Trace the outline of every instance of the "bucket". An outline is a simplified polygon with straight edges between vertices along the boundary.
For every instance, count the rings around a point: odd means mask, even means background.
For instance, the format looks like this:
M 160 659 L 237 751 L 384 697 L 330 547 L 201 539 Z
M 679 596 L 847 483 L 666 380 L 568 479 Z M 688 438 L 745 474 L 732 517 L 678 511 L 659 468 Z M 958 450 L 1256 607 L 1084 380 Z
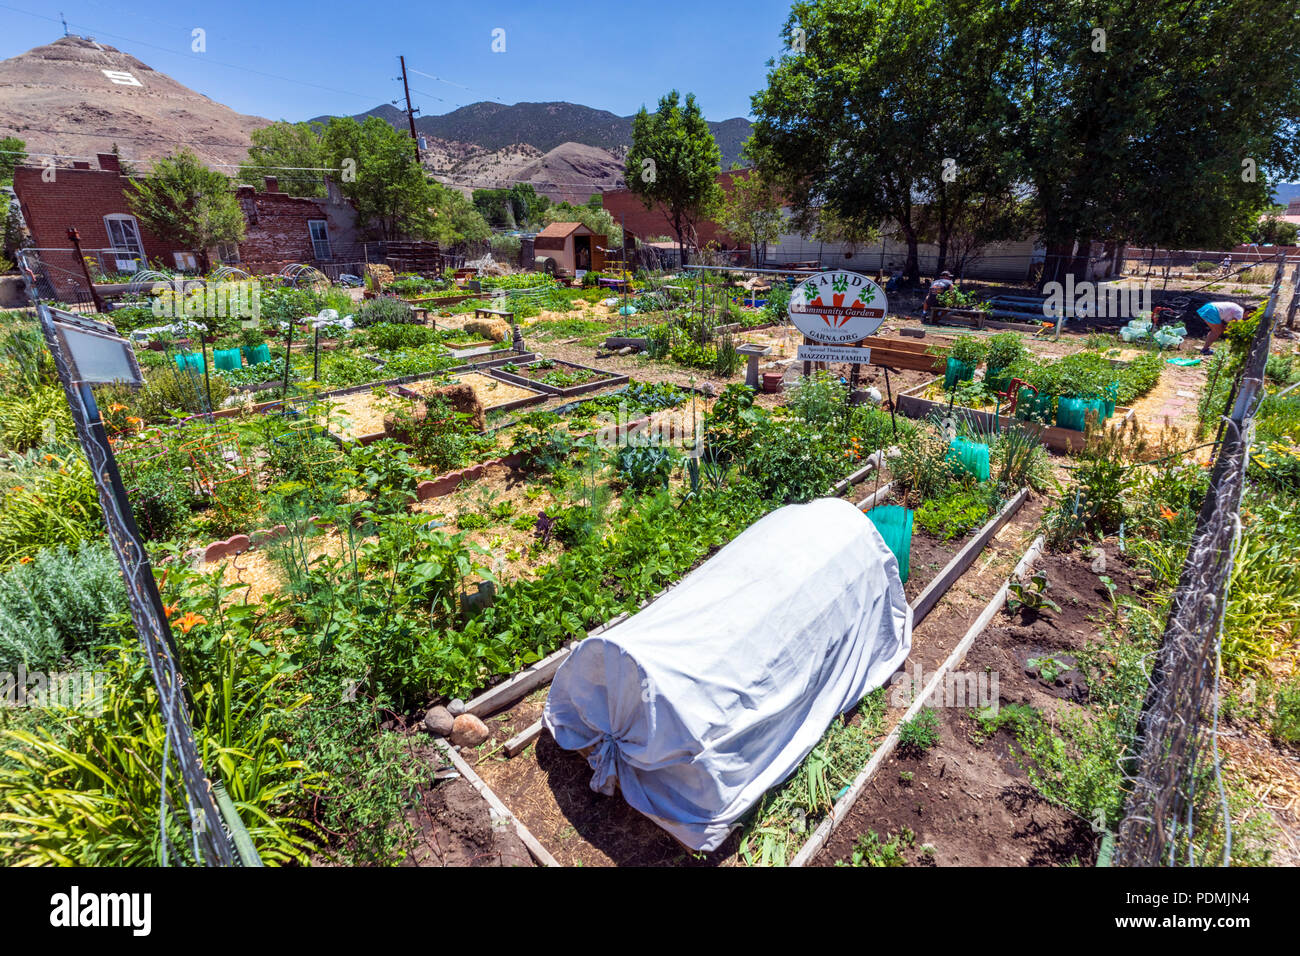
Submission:
M 224 349 L 214 350 L 214 365 L 217 370 L 235 371 L 240 369 L 242 365 L 241 354 L 238 348 L 232 349 Z
M 946 457 L 947 461 L 955 467 L 974 477 L 981 482 L 988 480 L 990 474 L 989 445 L 958 437 L 951 440 Z
M 913 528 L 913 511 L 904 507 L 895 505 L 883 505 L 871 509 L 866 514 L 898 561 L 900 579 L 904 584 L 908 580 L 910 569 L 910 550 Z
M 958 382 L 973 380 L 976 363 L 963 362 L 950 357 L 947 362 L 944 385 L 945 390 L 952 390 Z

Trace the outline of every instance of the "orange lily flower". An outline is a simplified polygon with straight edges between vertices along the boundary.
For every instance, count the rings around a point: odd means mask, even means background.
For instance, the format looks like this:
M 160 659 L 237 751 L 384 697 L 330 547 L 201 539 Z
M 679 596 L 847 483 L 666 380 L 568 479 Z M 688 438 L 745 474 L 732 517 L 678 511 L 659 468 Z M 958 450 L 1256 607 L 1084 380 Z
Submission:
M 1178 517 L 1179 512 L 1173 511 L 1161 504 L 1160 511 L 1162 519 L 1171 521 Z
M 170 619 L 178 607 L 178 602 L 175 602 L 169 605 L 164 605 L 164 612 L 166 618 Z
M 208 623 L 205 617 L 194 612 L 187 612 L 178 622 L 178 624 L 184 634 L 188 634 L 194 627 Z
M 19 561 L 20 564 L 28 564 L 33 562 L 34 558 L 30 556 L 22 556 Z

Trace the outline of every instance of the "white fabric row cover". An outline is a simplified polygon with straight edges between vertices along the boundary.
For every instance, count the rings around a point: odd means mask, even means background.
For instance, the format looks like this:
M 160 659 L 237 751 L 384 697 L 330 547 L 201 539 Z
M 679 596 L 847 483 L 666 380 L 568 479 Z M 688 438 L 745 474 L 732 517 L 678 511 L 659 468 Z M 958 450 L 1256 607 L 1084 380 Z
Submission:
M 767 790 L 788 777 L 819 740 L 832 720 L 889 679 L 910 650 L 912 618 L 894 557 L 870 521 L 852 503 L 830 498 L 781 508 L 758 521 L 653 604 L 623 622 L 578 644 L 556 673 L 545 708 L 543 724 L 562 748 L 588 751 L 593 790 L 612 795 L 617 784 L 627 802 L 694 850 L 716 850 L 736 822 Z

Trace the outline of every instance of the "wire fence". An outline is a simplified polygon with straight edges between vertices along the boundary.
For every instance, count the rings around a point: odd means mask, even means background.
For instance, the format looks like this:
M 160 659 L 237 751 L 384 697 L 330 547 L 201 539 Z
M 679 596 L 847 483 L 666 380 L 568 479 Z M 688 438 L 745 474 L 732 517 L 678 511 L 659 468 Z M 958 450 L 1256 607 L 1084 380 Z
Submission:
M 1114 864 L 1123 866 L 1194 865 L 1197 832 L 1221 827 L 1224 865 L 1231 859 L 1231 820 L 1221 776 L 1218 753 L 1218 688 L 1223 620 L 1241 526 L 1239 515 L 1256 413 L 1262 393 L 1284 263 L 1278 263 L 1272 293 L 1221 421 L 1211 480 L 1174 593 L 1128 758 L 1129 795 L 1117 834 Z M 1217 823 L 1199 819 L 1197 809 L 1208 799 L 1219 806 Z

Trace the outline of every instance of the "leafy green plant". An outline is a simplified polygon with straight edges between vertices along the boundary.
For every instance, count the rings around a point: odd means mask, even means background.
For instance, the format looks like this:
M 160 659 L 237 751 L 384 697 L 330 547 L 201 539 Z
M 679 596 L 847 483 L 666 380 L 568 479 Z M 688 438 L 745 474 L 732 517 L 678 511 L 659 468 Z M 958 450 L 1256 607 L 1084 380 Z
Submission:
M 415 313 L 411 306 L 399 298 L 388 296 L 381 296 L 366 301 L 354 315 L 354 324 L 359 328 L 366 328 L 383 323 L 398 324 L 410 323 L 416 321 Z
M 651 487 L 667 487 L 670 475 L 675 464 L 675 457 L 671 449 L 656 445 L 629 444 L 620 447 L 617 458 L 617 470 L 620 477 L 628 487 L 638 491 Z
M 4 476 L 4 486 L 0 493 L 0 567 L 33 556 L 43 548 L 59 545 L 75 545 L 97 533 L 102 524 L 100 506 L 88 465 L 79 454 L 60 459 L 51 455 L 48 461 L 29 464 L 18 471 Z
M 915 834 L 909 827 L 903 827 L 886 842 L 879 837 L 874 829 L 859 836 L 847 862 L 842 860 L 836 862 L 836 866 L 861 867 L 876 867 L 885 868 L 907 866 L 906 851 L 911 849 L 915 843 Z
M 1014 579 L 1009 585 L 1009 594 L 1007 600 L 1008 609 L 1013 613 L 1025 611 L 1036 614 L 1047 608 L 1059 614 L 1061 607 L 1045 595 L 1050 585 L 1046 572 L 1040 569 L 1032 577 L 1028 585 Z
M 979 487 L 967 488 L 957 485 L 951 487 L 948 493 L 936 498 L 926 500 L 915 511 L 915 524 L 930 534 L 943 540 L 951 540 L 964 537 L 972 530 L 980 525 L 990 513 L 990 502 L 987 490 Z
M 1029 658 L 1026 663 L 1028 667 L 1036 669 L 1041 680 L 1050 684 L 1055 683 L 1063 673 L 1069 670 L 1070 664 L 1053 656 L 1042 656 L 1044 657 Z
M 919 756 L 939 744 L 939 722 L 938 713 L 932 708 L 924 707 L 911 719 L 899 726 L 898 745 L 902 752 Z

